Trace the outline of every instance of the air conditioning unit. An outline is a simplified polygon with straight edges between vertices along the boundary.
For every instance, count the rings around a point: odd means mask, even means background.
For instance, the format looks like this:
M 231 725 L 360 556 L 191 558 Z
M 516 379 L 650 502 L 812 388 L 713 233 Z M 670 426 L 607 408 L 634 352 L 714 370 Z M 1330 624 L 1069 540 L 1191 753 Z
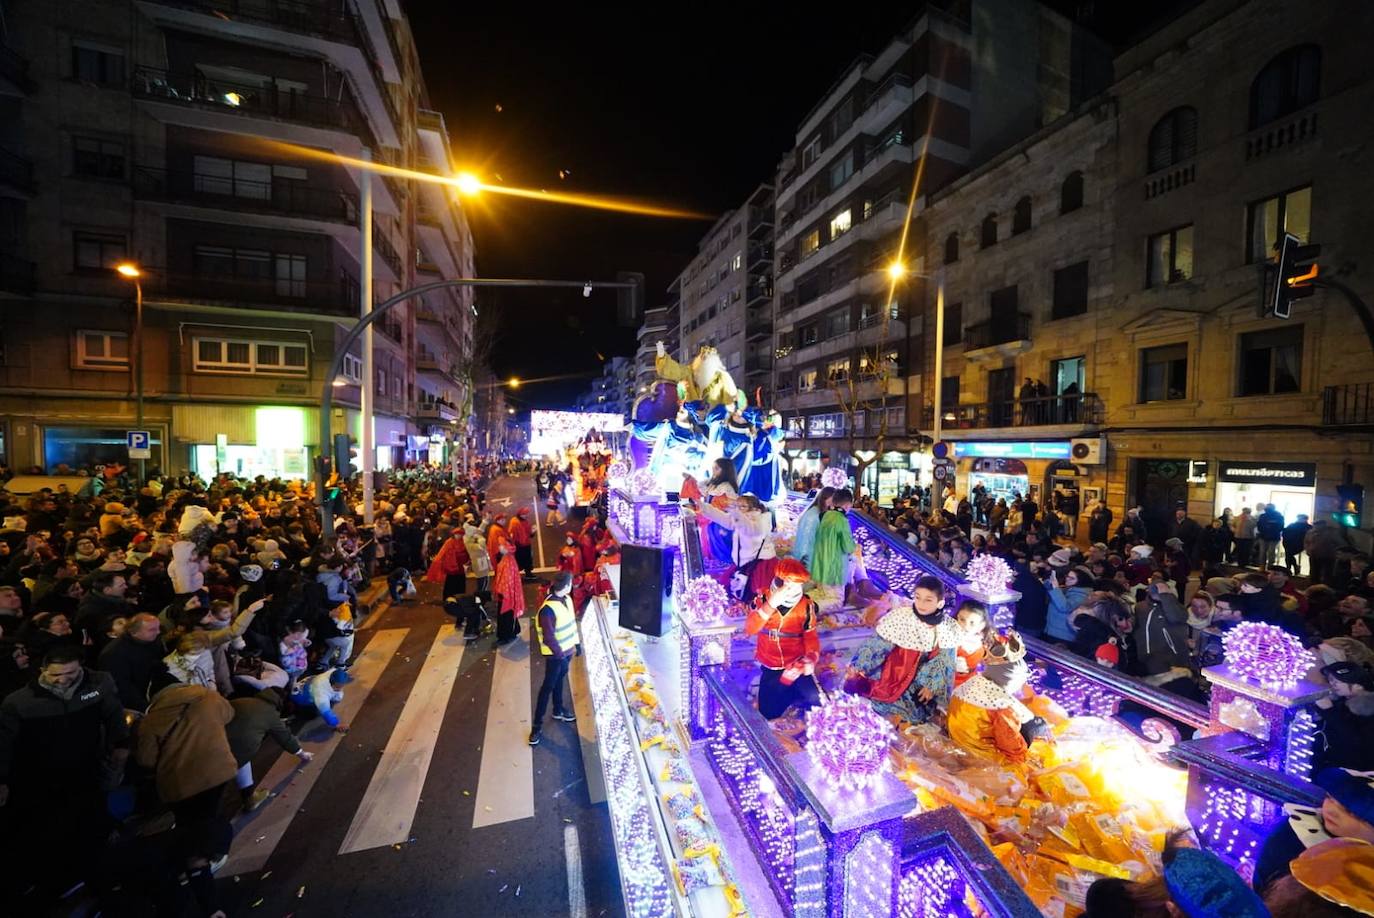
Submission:
M 1071 455 L 1073 463 L 1081 465 L 1098 465 L 1106 463 L 1107 447 L 1105 437 L 1071 439 Z

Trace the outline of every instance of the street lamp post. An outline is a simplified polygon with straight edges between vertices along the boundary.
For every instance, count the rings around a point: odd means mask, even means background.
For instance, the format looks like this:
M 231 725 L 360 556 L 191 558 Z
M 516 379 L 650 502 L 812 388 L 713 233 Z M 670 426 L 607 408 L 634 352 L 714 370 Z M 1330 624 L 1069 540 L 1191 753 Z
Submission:
M 117 273 L 134 284 L 135 292 L 135 320 L 132 347 L 133 358 L 132 365 L 136 398 L 136 413 L 135 428 L 142 431 L 144 424 L 143 351 L 142 342 L 143 320 L 143 298 L 140 279 L 142 273 L 139 267 L 133 263 L 125 262 L 116 266 Z M 146 459 L 138 459 L 138 477 L 141 485 L 146 479 Z
M 435 290 L 457 287 L 578 288 L 638 289 L 634 281 L 598 282 L 531 279 L 495 279 L 469 278 L 438 281 L 403 291 L 378 304 L 355 324 L 336 346 L 330 369 L 323 379 L 319 425 L 319 453 L 317 457 L 316 498 L 320 506 L 323 538 L 332 538 L 334 533 L 333 511 L 327 496 L 329 445 L 331 441 L 331 423 L 334 381 L 341 373 L 344 358 L 353 344 L 369 330 L 375 322 L 400 303 Z

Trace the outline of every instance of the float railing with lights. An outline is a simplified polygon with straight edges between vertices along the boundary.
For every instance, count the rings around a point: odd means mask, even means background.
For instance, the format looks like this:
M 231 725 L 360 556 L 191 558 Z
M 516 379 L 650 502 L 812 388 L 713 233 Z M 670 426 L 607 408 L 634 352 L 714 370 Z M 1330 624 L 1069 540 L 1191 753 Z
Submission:
M 663 491 L 636 493 L 620 489 L 611 489 L 608 501 L 608 517 L 619 527 L 621 540 L 643 545 L 675 545 L 677 541 L 679 505 L 665 501 Z
M 705 755 L 784 912 L 808 918 L 947 915 L 1029 918 L 1040 913 L 958 811 L 947 807 L 907 818 L 914 806 L 910 790 L 885 769 L 873 770 L 859 787 L 854 780 L 837 780 L 836 763 L 810 751 L 819 741 L 808 724 L 808 750 L 787 753 L 748 696 L 749 673 L 726 667 L 708 667 L 700 676 L 706 692 Z M 878 746 L 879 760 L 886 761 L 886 753 Z

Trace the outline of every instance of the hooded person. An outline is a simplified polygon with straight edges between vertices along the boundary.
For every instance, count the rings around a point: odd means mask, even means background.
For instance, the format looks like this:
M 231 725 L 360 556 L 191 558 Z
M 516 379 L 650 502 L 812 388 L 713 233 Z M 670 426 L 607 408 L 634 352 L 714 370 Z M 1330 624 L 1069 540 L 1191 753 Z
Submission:
M 846 680 L 846 690 L 869 698 L 875 710 L 884 716 L 895 715 L 912 724 L 924 723 L 948 701 L 953 685 L 956 652 L 960 642 L 959 626 L 944 612 L 944 585 L 936 576 L 926 575 L 917 580 L 911 605 L 894 606 L 878 623 L 874 636 L 863 643 L 852 658 Z
M 755 658 L 761 669 L 757 707 L 764 717 L 771 720 L 781 716 L 791 705 L 798 704 L 802 710 L 819 704 L 819 688 L 813 675 L 820 656 L 819 638 L 816 631 L 818 610 L 814 602 L 804 594 L 804 588 L 811 576 L 805 565 L 796 559 L 781 559 L 774 567 L 772 582 L 766 590 L 755 596 L 745 623 L 745 633 L 756 637 Z
M 1049 734 L 1045 719 L 1036 716 L 1019 698 L 1031 674 L 1025 660 L 1026 650 L 1018 635 L 1013 632 L 1005 640 L 994 643 L 985 657 L 983 672 L 972 676 L 954 689 L 949 704 L 947 728 L 955 743 L 977 756 L 999 762 L 1019 765 L 1026 761 L 1030 745 L 1035 739 Z
M 466 567 L 470 560 L 464 535 L 455 530 L 446 539 L 435 555 L 424 577 L 424 581 L 442 584 L 441 600 L 466 593 Z
M 517 563 L 526 579 L 533 578 L 532 527 L 529 519 L 530 515 L 530 507 L 521 507 L 511 521 L 508 532 L 511 541 L 514 546 Z
M 99 520 L 101 538 L 109 538 L 124 529 L 124 514 L 126 507 L 121 503 L 113 501 L 107 503 Z
M 509 541 L 506 525 L 506 516 L 502 514 L 496 514 L 487 530 L 486 537 L 487 553 L 494 569 L 499 567 L 500 555 L 498 550 L 500 543 Z
M 1197 848 L 1181 848 L 1175 851 L 1164 867 L 1163 876 L 1171 900 L 1177 911 L 1188 918 L 1269 918 L 1269 912 L 1255 892 L 1247 886 L 1236 870 L 1213 853 Z
M 584 572 L 581 549 L 578 543 L 578 533 L 573 530 L 567 530 L 565 534 L 565 544 L 560 548 L 556 564 L 558 571 L 567 571 L 577 578 L 581 576 Z
M 499 611 L 497 625 L 497 645 L 503 645 L 513 642 L 519 635 L 519 625 L 517 619 L 524 614 L 525 604 L 522 581 L 514 555 L 514 550 L 509 540 L 501 538 L 496 546 L 497 562 L 491 591 L 499 598 Z
M 1369 841 L 1338 837 L 1308 848 L 1291 863 L 1292 881 L 1308 892 L 1353 914 L 1374 916 L 1374 846 Z M 1266 902 L 1274 903 L 1276 890 L 1266 895 Z M 1304 909 L 1301 913 L 1310 914 L 1313 909 Z
M 263 546 L 256 554 L 257 562 L 265 569 L 270 569 L 286 559 L 286 554 L 280 550 L 279 543 L 274 539 L 268 539 L 263 542 Z
M 178 534 L 182 539 L 186 538 L 201 525 L 219 526 L 220 520 L 220 515 L 211 512 L 208 508 L 195 504 L 189 504 L 183 510 L 178 527 Z
M 1259 850 L 1253 876 L 1254 889 L 1262 890 L 1289 871 L 1294 859 L 1305 851 L 1333 838 L 1351 838 L 1374 844 L 1374 775 L 1338 768 L 1324 768 L 1315 772 L 1312 781 L 1327 794 L 1319 808 L 1288 804 L 1283 808 L 1287 818 L 1277 823 Z

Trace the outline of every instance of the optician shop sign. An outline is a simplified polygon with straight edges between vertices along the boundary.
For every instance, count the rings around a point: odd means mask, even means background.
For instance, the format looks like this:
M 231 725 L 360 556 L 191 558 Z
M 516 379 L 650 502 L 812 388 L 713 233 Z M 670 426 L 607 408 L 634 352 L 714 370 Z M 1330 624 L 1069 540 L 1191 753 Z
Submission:
M 1068 459 L 1072 458 L 1071 443 L 1067 441 L 1034 442 L 1028 441 L 959 441 L 956 445 L 956 455 L 961 458 Z
M 1316 465 L 1312 463 L 1275 462 L 1259 460 L 1221 460 L 1219 464 L 1218 481 L 1228 482 L 1299 487 L 1314 487 L 1316 479 Z

